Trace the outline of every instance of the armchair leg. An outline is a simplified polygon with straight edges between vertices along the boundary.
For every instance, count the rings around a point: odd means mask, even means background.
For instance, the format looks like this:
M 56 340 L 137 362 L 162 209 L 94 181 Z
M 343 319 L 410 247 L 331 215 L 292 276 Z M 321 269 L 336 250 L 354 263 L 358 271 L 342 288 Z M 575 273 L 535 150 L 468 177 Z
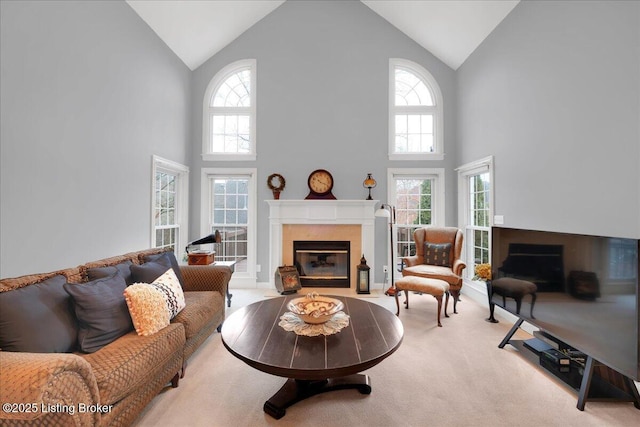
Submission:
M 399 303 L 398 292 L 395 292 L 394 295 L 397 309 L 396 314 L 396 316 L 399 316 L 400 308 Z
M 405 294 L 405 308 L 408 309 L 409 307 L 409 292 L 408 290 L 404 290 Z
M 449 302 L 450 292 L 448 291 L 445 293 L 446 295 L 445 299 L 444 314 L 447 319 L 449 316 L 447 312 L 448 302 Z
M 455 291 L 450 291 L 452 295 L 454 300 L 453 304 L 454 310 L 454 314 L 457 314 L 457 302 L 459 301 L 460 291 L 458 290 L 453 290 Z

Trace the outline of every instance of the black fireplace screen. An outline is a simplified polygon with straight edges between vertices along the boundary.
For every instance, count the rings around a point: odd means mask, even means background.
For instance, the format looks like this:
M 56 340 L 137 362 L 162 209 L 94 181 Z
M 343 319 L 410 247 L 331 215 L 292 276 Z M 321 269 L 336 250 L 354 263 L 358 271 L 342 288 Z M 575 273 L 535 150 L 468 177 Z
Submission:
M 306 287 L 339 287 L 350 288 L 350 241 L 293 241 L 294 263 L 298 271 L 300 278 L 301 286 Z

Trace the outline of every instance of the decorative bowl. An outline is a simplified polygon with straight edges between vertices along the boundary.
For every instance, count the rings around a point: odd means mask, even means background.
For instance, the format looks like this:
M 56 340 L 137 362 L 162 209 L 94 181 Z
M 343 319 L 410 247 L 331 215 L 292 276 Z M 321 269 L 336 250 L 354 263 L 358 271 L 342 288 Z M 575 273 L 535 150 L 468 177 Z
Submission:
M 322 296 L 315 293 L 311 293 L 304 297 L 292 299 L 287 306 L 288 309 L 306 323 L 313 324 L 319 324 L 327 322 L 335 314 L 344 308 L 344 304 L 338 299 Z

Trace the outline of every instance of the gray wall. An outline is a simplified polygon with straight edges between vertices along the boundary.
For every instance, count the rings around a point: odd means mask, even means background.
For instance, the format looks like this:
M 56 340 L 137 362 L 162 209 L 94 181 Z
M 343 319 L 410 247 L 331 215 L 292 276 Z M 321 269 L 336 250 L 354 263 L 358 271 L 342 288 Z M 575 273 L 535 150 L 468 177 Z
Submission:
M 258 274 L 258 281 L 268 281 L 274 272 L 266 271 L 269 260 L 268 204 L 264 201 L 274 198 L 265 182 L 270 173 L 282 173 L 287 183 L 281 199 L 302 199 L 308 194 L 307 179 L 310 172 L 318 168 L 328 169 L 335 178 L 334 194 L 339 199 L 365 199 L 368 192 L 361 185 L 369 171 L 379 182 L 373 193 L 374 199 L 387 200 L 386 171 L 387 167 L 447 167 L 446 188 L 447 195 L 446 224 L 456 224 L 455 162 L 455 87 L 454 72 L 435 57 L 359 2 L 287 1 L 200 67 L 194 71 L 193 98 L 193 149 L 191 181 L 191 239 L 200 237 L 200 167 L 255 167 L 258 171 L 258 262 L 264 270 Z M 445 160 L 433 162 L 392 162 L 388 160 L 388 60 L 393 57 L 405 58 L 420 64 L 430 71 L 441 87 L 445 102 Z M 202 137 L 202 106 L 206 87 L 216 73 L 231 62 L 254 57 L 257 61 L 257 162 L 204 162 L 201 157 Z M 376 230 L 376 281 L 382 282 L 382 265 L 386 263 L 386 230 L 384 221 L 380 220 Z
M 125 2 L 15 2 L 1 1 L 0 89 L 1 97 L 0 277 L 8 277 L 74 266 L 88 261 L 150 246 L 150 215 L 151 161 L 153 153 L 185 164 L 190 159 L 190 72 Z
M 521 2 L 458 70 L 458 150 L 461 164 L 492 154 L 495 158 L 495 213 L 505 215 L 505 226 L 630 237 L 640 237 L 640 83 L 640 2 L 565 2 Z

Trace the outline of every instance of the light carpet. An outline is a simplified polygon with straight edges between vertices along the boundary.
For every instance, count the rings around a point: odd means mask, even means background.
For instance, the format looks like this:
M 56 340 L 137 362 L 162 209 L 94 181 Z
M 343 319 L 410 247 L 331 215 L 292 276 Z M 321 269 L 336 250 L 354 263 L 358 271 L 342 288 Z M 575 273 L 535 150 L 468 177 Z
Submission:
M 341 390 L 318 395 L 291 406 L 283 418 L 277 421 L 262 411 L 263 403 L 281 387 L 285 379 L 257 371 L 231 355 L 222 344 L 220 334 L 214 333 L 190 359 L 186 373 L 177 389 L 167 388 L 151 402 L 135 423 L 136 427 L 179 426 L 216 426 L 225 427 L 262 426 L 541 426 L 623 426 L 640 425 L 640 411 L 627 402 L 587 402 L 585 411 L 577 410 L 577 393 L 535 364 L 530 362 L 508 344 L 503 350 L 497 347 L 512 325 L 504 320 L 495 325 L 483 320 L 489 315 L 487 307 L 464 295 L 458 306 L 458 313 L 442 320 L 443 328 L 436 325 L 436 301 L 432 296 L 410 294 L 410 310 L 401 307 L 400 317 L 405 329 L 403 342 L 397 351 L 378 365 L 366 371 L 371 380 L 372 393 L 364 396 L 355 390 Z M 278 295 L 264 290 L 234 290 L 233 302 L 227 316 L 240 307 L 264 298 Z M 395 300 L 375 290 L 368 300 L 396 312 Z M 515 338 L 529 338 L 526 333 L 519 331 Z M 338 293 L 324 289 L 321 293 Z

